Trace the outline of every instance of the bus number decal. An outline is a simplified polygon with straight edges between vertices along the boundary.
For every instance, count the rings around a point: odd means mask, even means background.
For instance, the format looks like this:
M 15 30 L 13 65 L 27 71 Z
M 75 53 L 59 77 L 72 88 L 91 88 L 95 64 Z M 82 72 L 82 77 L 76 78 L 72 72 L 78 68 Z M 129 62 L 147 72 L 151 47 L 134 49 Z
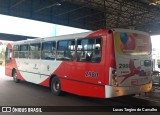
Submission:
M 86 78 L 87 77 L 97 78 L 98 77 L 98 73 L 96 72 L 87 71 L 85 74 Z
M 130 64 L 119 64 L 119 67 L 120 69 L 125 68 L 129 68 L 130 66 Z

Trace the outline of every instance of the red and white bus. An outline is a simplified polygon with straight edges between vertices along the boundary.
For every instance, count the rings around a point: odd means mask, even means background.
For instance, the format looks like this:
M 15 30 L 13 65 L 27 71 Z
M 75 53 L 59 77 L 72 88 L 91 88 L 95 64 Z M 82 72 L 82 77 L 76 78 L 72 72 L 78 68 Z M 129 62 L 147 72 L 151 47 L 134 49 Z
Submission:
M 147 92 L 151 90 L 152 86 L 152 81 L 151 76 L 152 72 L 151 51 L 151 43 L 150 36 L 146 33 L 134 30 L 122 29 L 106 29 L 104 30 L 100 30 L 93 32 L 82 33 L 78 34 L 68 35 L 46 38 L 39 38 L 31 40 L 17 41 L 12 44 L 8 44 L 6 50 L 6 65 L 5 71 L 7 76 L 12 76 L 14 81 L 18 82 L 21 80 L 49 87 L 51 88 L 51 92 L 56 95 L 60 95 L 64 92 L 68 92 L 82 96 L 96 97 L 101 98 L 108 98 L 127 95 L 137 94 Z

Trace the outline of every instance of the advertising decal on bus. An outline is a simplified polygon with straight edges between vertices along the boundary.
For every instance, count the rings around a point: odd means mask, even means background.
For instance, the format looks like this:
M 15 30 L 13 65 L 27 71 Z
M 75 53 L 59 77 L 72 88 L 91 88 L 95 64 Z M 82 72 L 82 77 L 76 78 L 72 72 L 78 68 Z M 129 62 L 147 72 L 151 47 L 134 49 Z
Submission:
M 147 59 L 147 55 L 150 55 L 151 51 L 151 43 L 149 37 L 150 36 L 135 33 L 125 32 L 115 32 L 115 45 L 116 63 L 118 77 L 118 81 L 119 85 L 126 86 L 134 85 L 138 85 L 148 83 L 151 79 L 150 80 L 151 72 L 151 61 L 149 56 Z M 142 56 L 146 56 L 145 58 Z M 124 81 L 129 80 L 126 82 Z M 129 81 L 131 82 L 128 82 Z

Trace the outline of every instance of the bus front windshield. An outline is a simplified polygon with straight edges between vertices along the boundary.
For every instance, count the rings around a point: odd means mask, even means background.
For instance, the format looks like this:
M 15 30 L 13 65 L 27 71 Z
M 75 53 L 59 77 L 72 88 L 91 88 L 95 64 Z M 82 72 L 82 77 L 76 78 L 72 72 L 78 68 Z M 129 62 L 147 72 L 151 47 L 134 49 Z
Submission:
M 120 55 L 147 55 L 151 54 L 151 41 L 150 36 L 141 34 L 126 32 L 115 32 L 114 35 L 115 42 L 115 46 L 117 51 Z

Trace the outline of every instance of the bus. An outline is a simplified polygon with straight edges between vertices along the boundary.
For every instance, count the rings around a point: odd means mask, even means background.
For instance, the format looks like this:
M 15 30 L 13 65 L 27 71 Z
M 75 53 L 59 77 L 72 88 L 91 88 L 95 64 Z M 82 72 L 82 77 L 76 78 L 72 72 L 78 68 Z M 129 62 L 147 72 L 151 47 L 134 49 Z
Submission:
M 149 34 L 139 31 L 135 30 L 123 29 L 103 29 L 99 30 L 90 32 L 67 35 L 45 38 L 39 38 L 31 40 L 27 40 L 19 41 L 7 45 L 6 50 L 6 59 L 5 72 L 6 76 L 11 76 L 16 83 L 22 80 L 36 84 L 48 87 L 50 88 L 53 94 L 58 96 L 63 94 L 66 92 L 82 96 L 101 98 L 110 98 L 114 97 L 131 95 L 149 92 L 152 87 L 152 82 L 151 75 L 152 77 L 151 46 L 151 42 Z

